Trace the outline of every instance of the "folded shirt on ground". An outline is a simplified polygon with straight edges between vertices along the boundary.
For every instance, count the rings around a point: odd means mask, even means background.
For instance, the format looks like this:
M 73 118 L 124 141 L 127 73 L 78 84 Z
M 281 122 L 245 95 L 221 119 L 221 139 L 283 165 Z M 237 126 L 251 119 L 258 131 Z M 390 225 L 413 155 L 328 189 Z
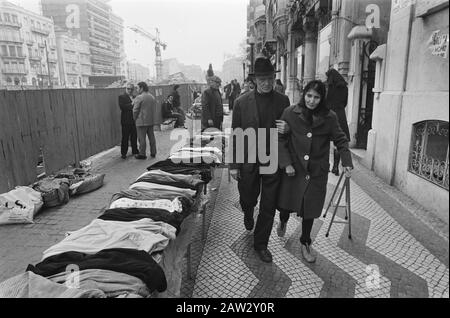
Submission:
M 178 174 L 173 174 L 159 170 L 152 170 L 145 173 L 138 177 L 135 182 L 148 182 L 177 187 L 182 188 L 186 188 L 194 190 L 198 190 L 200 186 L 205 183 L 200 179 L 200 176 L 195 175 L 197 176 Z
M 194 175 L 199 174 L 201 175 L 201 179 L 207 184 L 212 178 L 211 172 L 209 164 L 200 163 L 174 163 L 169 158 L 165 160 L 157 162 L 146 168 L 149 171 L 156 170 L 160 170 L 171 173 L 178 174 Z
M 46 277 L 66 271 L 67 266 L 78 266 L 79 270 L 92 269 L 104 269 L 124 273 L 141 279 L 146 285 L 150 292 L 156 290 L 160 292 L 166 290 L 167 286 L 166 278 L 163 270 L 155 261 L 150 254 L 141 250 L 117 248 L 103 250 L 93 255 L 77 252 L 68 252 L 52 256 L 35 265 L 28 265 L 27 270 Z
M 109 270 L 99 269 L 85 269 L 77 272 L 74 278 L 74 272 L 70 271 L 66 271 L 47 277 L 47 279 L 55 283 L 62 284 L 76 284 L 80 289 L 87 290 L 100 290 L 108 297 L 115 297 L 126 294 L 136 294 L 143 297 L 149 297 L 150 292 L 142 280 L 136 277 L 123 273 Z
M 181 213 L 183 209 L 181 202 L 176 198 L 173 200 L 160 199 L 158 200 L 136 200 L 125 198 L 121 198 L 111 203 L 109 209 L 120 208 L 124 209 L 129 208 L 148 208 L 163 209 L 168 211 L 172 213 L 174 212 Z
M 164 199 L 171 200 L 178 199 L 181 203 L 183 207 L 183 214 L 189 214 L 194 201 L 190 195 L 181 195 L 177 192 L 165 191 L 150 191 L 131 189 L 128 189 L 120 191 L 112 196 L 111 203 L 121 198 L 128 198 L 134 200 L 155 200 Z
M 143 190 L 161 190 L 166 191 L 164 190 L 175 192 L 182 194 L 189 195 L 193 198 L 196 194 L 196 191 L 189 189 L 185 189 L 177 187 L 166 185 L 159 184 L 148 182 L 137 182 L 132 184 L 129 188 L 130 189 Z
M 179 151 L 170 155 L 169 158 L 171 160 L 175 163 L 196 163 L 215 164 L 219 164 L 221 163 L 221 159 L 217 156 L 209 152 L 205 152 L 183 151 Z
M 98 289 L 85 286 L 85 288 L 74 288 L 59 284 L 39 275 L 36 274 L 30 271 L 26 271 L 26 272 L 10 278 L 0 284 L 0 298 L 105 298 L 106 296 L 104 292 Z
M 114 209 L 108 209 L 101 215 L 97 218 L 106 221 L 115 221 L 130 222 L 146 218 L 149 218 L 155 221 L 159 221 L 172 225 L 176 230 L 176 235 L 179 232 L 181 224 L 186 216 L 182 214 L 176 213 L 172 213 L 162 209 L 151 209 L 129 208 L 125 209 L 118 208 Z
M 176 239 L 176 228 L 164 222 L 159 221 L 155 221 L 149 218 L 144 218 L 130 222 L 122 222 L 118 221 L 112 222 L 99 219 L 95 219 L 88 225 L 76 231 L 72 232 L 60 242 L 52 246 L 43 252 L 43 259 L 59 254 L 70 251 L 79 252 L 87 254 L 94 254 L 104 249 L 121 248 L 143 250 L 149 253 L 162 250 L 168 245 L 170 239 Z

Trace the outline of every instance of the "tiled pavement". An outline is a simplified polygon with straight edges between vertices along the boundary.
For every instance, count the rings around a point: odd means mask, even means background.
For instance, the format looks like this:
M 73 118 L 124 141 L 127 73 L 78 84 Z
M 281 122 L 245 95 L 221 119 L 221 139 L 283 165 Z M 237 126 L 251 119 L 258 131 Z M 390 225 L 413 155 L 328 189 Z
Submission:
M 352 222 L 352 240 L 347 239 L 348 225 L 333 224 L 329 237 L 324 237 L 332 214 L 315 221 L 312 234 L 318 257 L 316 264 L 305 263 L 301 258 L 298 239 L 301 233 L 301 224 L 299 218 L 291 217 L 285 238 L 280 238 L 276 236 L 277 214 L 269 245 L 274 257 L 273 264 L 262 263 L 252 249 L 253 234 L 244 230 L 243 215 L 239 208 L 236 183 L 228 180 L 225 170 L 216 170 L 216 177 L 209 185 L 209 203 L 206 215 L 207 234 L 204 242 L 201 237 L 201 217 L 196 220 L 192 245 L 192 279 L 188 278 L 184 260 L 181 297 L 395 297 L 449 297 L 449 265 L 448 224 L 440 227 L 448 230 L 444 233 L 437 233 L 421 221 L 403 204 L 387 195 L 389 189 L 356 162 L 351 184 Z M 28 264 L 39 262 L 44 250 L 62 239 L 65 232 L 81 228 L 97 217 L 106 206 L 114 193 L 128 186 L 153 160 L 138 161 L 132 158 L 121 160 L 118 147 L 104 153 L 93 161 L 95 170 L 106 173 L 105 185 L 96 191 L 73 199 L 67 205 L 46 210 L 37 215 L 34 224 L 0 226 L 0 281 L 21 273 Z M 166 157 L 172 144 L 169 140 L 169 132 L 157 132 L 158 148 L 158 160 Z M 327 201 L 338 178 L 330 175 Z M 343 218 L 343 211 L 338 211 L 338 218 Z

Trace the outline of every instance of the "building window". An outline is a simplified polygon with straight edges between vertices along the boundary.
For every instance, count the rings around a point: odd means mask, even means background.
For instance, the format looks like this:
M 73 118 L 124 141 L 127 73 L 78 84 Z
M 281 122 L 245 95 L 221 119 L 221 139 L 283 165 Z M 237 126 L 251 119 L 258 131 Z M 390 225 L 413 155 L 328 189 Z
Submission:
M 449 190 L 449 160 L 448 162 L 449 142 L 448 136 L 449 128 L 449 123 L 437 120 L 417 122 L 413 125 L 412 140 L 410 154 L 410 159 L 408 171 L 417 175 L 439 186 Z
M 11 22 L 10 14 L 8 13 L 4 13 L 4 20 L 7 22 Z

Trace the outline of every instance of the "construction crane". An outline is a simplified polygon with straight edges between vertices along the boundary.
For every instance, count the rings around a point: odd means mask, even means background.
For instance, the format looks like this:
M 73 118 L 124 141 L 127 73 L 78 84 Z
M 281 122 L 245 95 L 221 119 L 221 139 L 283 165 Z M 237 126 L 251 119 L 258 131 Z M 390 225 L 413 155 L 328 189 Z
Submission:
M 165 50 L 167 46 L 168 45 L 160 40 L 159 32 L 158 28 L 154 28 L 156 29 L 156 36 L 148 32 L 142 28 L 136 25 L 132 26 L 127 27 L 136 33 L 149 39 L 154 42 L 155 42 L 155 51 L 156 55 L 155 59 L 156 75 L 156 79 L 158 82 L 162 81 L 162 64 L 161 51 L 161 47 Z

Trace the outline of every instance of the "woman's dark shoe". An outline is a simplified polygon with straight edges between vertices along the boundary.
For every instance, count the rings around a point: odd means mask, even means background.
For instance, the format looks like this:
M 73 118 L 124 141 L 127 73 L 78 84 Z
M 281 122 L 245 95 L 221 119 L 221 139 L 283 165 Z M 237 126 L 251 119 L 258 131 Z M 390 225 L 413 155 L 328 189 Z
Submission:
M 143 155 L 136 155 L 135 158 L 138 159 L 142 160 L 147 159 L 147 157 Z
M 277 227 L 277 233 L 278 237 L 284 237 L 285 233 L 286 233 L 287 223 L 287 222 L 280 221 Z
M 338 166 L 333 166 L 332 170 L 331 171 L 334 175 L 339 176 L 339 171 Z
M 310 263 L 314 263 L 316 260 L 316 255 L 315 251 L 311 248 L 311 245 L 306 243 L 306 244 L 301 243 L 301 252 L 302 256 L 306 262 Z
M 271 252 L 267 249 L 262 249 L 264 250 L 255 250 L 257 254 L 262 261 L 267 263 L 271 263 L 272 261 L 272 256 Z

